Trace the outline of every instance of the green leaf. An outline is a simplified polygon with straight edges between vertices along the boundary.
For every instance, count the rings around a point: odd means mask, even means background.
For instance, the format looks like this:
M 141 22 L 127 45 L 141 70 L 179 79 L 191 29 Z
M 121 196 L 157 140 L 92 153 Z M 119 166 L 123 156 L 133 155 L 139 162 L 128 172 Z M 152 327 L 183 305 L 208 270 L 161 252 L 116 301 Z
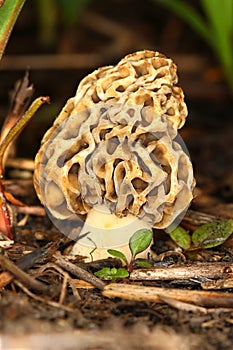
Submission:
M 102 277 L 106 278 L 111 279 L 111 268 L 107 267 L 104 268 L 94 273 L 94 275 L 98 277 Z
M 233 14 L 233 0 L 226 0 L 222 1 L 218 0 L 202 0 L 201 2 L 209 23 L 208 23 L 213 39 L 212 47 L 213 47 L 222 65 L 226 77 L 231 85 L 232 90 L 233 88 L 233 73 L 232 69 L 233 51 L 233 43 L 232 39 L 233 35 L 233 20 L 232 22 Z
M 121 278 L 125 278 L 129 276 L 129 272 L 126 269 L 122 268 L 116 269 L 118 268 L 112 268 L 106 267 L 94 273 L 95 276 L 100 277 L 111 280 L 112 279 Z
M 191 238 L 188 232 L 183 228 L 179 226 L 172 231 L 169 234 L 172 240 L 180 247 L 186 250 L 187 250 L 190 248 L 191 244 Z
M 108 249 L 107 252 L 111 255 L 120 259 L 124 261 L 126 265 L 128 264 L 126 256 L 121 252 L 117 250 L 112 249 Z
M 136 264 L 136 267 L 147 268 L 149 268 L 153 266 L 150 262 L 146 261 L 139 260 L 135 260 L 134 263 L 135 266 Z
M 150 244 L 152 240 L 153 234 L 151 230 L 145 229 L 141 229 L 137 231 L 136 231 L 130 239 L 129 244 L 132 255 L 132 258 L 135 258 L 135 256 L 146 249 Z
M 129 277 L 129 272 L 124 268 L 119 268 L 115 270 L 117 270 L 113 275 L 112 273 L 112 278 L 124 278 Z
M 26 0 L 5 0 L 0 8 L 0 61 L 10 36 L 12 30 L 15 24 L 17 18 Z
M 233 232 L 233 219 L 228 219 L 230 220 L 223 220 L 219 222 L 213 222 L 205 224 L 201 226 L 194 231 L 192 236 L 192 240 L 195 246 L 207 249 L 208 248 L 212 248 L 216 246 L 220 245 L 225 242 L 225 241 Z

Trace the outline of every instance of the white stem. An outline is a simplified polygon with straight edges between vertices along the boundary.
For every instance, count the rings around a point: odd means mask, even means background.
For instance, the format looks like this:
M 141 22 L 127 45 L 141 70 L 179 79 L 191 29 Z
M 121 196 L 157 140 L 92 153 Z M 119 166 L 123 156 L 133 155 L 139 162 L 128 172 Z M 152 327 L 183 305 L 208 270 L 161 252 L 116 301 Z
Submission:
M 111 256 L 107 252 L 108 249 L 116 249 L 124 253 L 129 261 L 131 255 L 129 247 L 129 238 L 138 230 L 144 228 L 151 228 L 145 222 L 132 215 L 127 215 L 126 217 L 120 218 L 108 211 L 106 207 L 100 206 L 90 210 L 87 216 L 85 223 L 79 236 L 81 238 L 75 243 L 70 254 L 86 256 L 85 261 L 89 261 L 107 258 Z M 140 257 L 146 257 L 149 249 L 142 253 Z

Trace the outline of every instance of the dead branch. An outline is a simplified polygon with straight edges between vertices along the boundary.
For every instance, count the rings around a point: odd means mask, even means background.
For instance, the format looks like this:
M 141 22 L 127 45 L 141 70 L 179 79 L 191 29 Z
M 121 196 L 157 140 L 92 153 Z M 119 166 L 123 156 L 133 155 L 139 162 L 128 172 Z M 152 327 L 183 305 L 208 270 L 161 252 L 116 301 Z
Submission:
M 200 278 L 219 279 L 228 278 L 233 275 L 233 264 L 222 262 L 197 262 L 193 263 L 185 263 L 179 266 L 175 265 L 170 266 L 166 267 L 156 267 L 144 269 L 138 269 L 133 271 L 130 276 L 130 280 L 176 280 L 181 279 Z
M 141 286 L 143 285 L 123 284 L 112 283 L 105 286 L 102 294 L 109 298 L 116 298 L 116 297 L 129 300 L 145 301 L 158 302 L 162 302 L 162 298 L 166 297 L 187 303 L 195 304 L 199 306 L 216 308 L 221 307 L 233 308 L 233 293 L 215 292 L 200 291 L 196 290 L 179 289 L 175 289 L 155 287 Z

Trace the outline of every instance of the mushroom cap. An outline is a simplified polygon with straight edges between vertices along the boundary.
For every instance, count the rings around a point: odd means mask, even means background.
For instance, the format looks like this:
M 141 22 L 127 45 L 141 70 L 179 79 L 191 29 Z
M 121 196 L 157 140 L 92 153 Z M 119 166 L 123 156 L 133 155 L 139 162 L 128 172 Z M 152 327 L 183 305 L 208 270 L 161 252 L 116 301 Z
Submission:
M 187 151 L 177 131 L 184 124 L 187 114 L 187 110 L 182 89 L 176 86 L 177 81 L 176 66 L 171 60 L 157 52 L 149 51 L 140 51 L 125 57 L 117 65 L 99 68 L 81 81 L 74 97 L 69 99 L 52 126 L 44 136 L 40 149 L 35 159 L 35 169 L 34 182 L 36 191 L 41 201 L 55 220 L 68 220 L 72 221 L 83 220 L 91 208 L 104 205 L 109 211 L 121 217 L 131 214 L 149 223 L 151 227 L 165 228 L 172 224 L 189 205 L 193 197 L 192 193 L 195 183 L 192 167 Z

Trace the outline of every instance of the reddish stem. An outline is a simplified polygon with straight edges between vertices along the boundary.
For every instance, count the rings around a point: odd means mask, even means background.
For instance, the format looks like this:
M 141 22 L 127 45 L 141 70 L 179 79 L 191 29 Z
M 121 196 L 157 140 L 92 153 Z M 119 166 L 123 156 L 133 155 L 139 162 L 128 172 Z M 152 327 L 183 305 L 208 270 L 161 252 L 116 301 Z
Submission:
M 133 267 L 134 263 L 134 261 L 132 258 L 128 266 L 127 265 L 127 270 L 130 274 L 133 270 L 134 266 Z
M 3 188 L 2 181 L 0 180 L 0 222 L 0 232 L 10 239 L 13 239 L 13 228 L 11 220 L 11 217 L 8 209 L 6 200 L 3 193 L 4 193 Z

